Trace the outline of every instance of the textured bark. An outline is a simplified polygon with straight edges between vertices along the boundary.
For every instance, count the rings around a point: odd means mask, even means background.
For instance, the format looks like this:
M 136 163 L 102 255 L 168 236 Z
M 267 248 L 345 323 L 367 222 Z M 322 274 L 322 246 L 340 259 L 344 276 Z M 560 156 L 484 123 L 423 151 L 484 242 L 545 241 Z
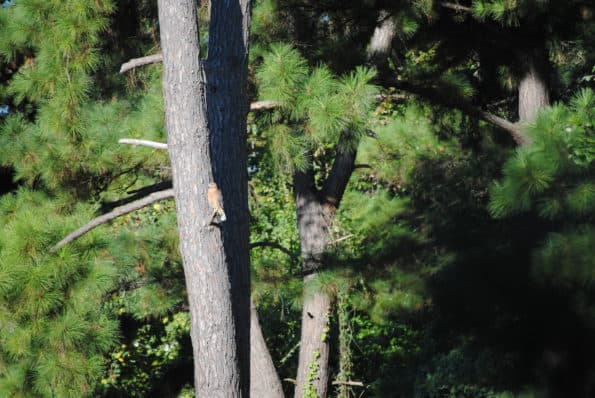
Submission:
M 301 325 L 302 329 L 300 345 L 299 367 L 295 393 L 295 397 L 303 397 L 308 391 L 316 391 L 317 397 L 326 397 L 329 377 L 328 366 L 328 361 L 330 348 L 329 343 L 329 326 L 331 310 L 331 296 L 316 286 L 317 272 L 304 277 L 305 293 Z
M 297 219 L 301 245 L 302 271 L 308 274 L 304 277 L 304 293 L 302 313 L 301 333 L 298 370 L 296 380 L 295 397 L 303 397 L 308 388 L 315 388 L 318 397 L 325 397 L 328 383 L 328 366 L 329 340 L 323 338 L 323 332 L 328 326 L 328 317 L 331 303 L 329 295 L 319 290 L 314 285 L 317 276 L 316 272 L 323 264 L 323 256 L 328 240 L 328 226 L 322 206 L 316 193 L 312 174 L 308 172 L 297 172 L 294 177 L 294 191 L 297 213 Z
M 249 396 L 250 358 L 250 310 L 249 225 L 247 159 L 247 133 L 246 120 L 248 111 L 247 88 L 248 58 L 248 40 L 250 13 L 250 0 L 211 0 L 210 5 L 211 20 L 209 34 L 208 59 L 205 64 L 207 97 L 208 120 L 211 136 L 210 148 L 213 155 L 212 164 L 214 179 L 222 192 L 227 220 L 222 227 L 223 244 L 229 270 L 234 318 L 236 325 L 237 358 L 239 362 L 240 377 L 243 382 L 241 393 L 244 397 Z
M 190 309 L 196 396 L 201 397 L 247 397 L 249 393 L 249 291 L 246 183 L 246 164 L 241 141 L 245 133 L 245 93 L 247 22 L 247 8 L 239 1 L 214 1 L 212 26 L 209 49 L 219 69 L 206 79 L 199 51 L 196 3 L 192 0 L 158 0 L 159 19 L 164 68 L 163 82 L 169 157 L 171 161 L 180 242 Z M 216 181 L 223 192 L 229 221 L 218 226 L 209 225 L 211 213 L 207 201 L 207 190 L 209 181 Z M 217 84 L 228 79 L 228 83 L 217 92 Z M 221 31 L 229 31 L 225 38 Z
M 524 73 L 520 80 L 518 92 L 519 97 L 518 106 L 519 120 L 522 122 L 530 122 L 534 121 L 539 111 L 549 105 L 549 91 L 547 79 L 547 57 L 542 51 L 534 50 L 527 53 L 523 63 Z
M 296 380 L 295 397 L 300 397 L 313 388 L 319 397 L 326 397 L 329 374 L 328 370 L 329 344 L 329 320 L 332 302 L 331 297 L 317 285 L 318 271 L 324 264 L 324 254 L 329 242 L 329 227 L 339 206 L 354 167 L 356 152 L 339 146 L 332 169 L 319 196 L 316 191 L 311 173 L 297 173 L 294 177 L 294 190 L 301 247 L 302 271 L 307 274 L 304 278 L 304 302 L 302 312 L 301 333 L 298 372 Z
M 251 303 L 251 333 L 250 337 L 251 341 L 250 345 L 251 355 L 251 373 L 250 398 L 283 398 L 284 396 L 281 382 L 276 371 L 265 341 L 261 328 L 255 303 Z

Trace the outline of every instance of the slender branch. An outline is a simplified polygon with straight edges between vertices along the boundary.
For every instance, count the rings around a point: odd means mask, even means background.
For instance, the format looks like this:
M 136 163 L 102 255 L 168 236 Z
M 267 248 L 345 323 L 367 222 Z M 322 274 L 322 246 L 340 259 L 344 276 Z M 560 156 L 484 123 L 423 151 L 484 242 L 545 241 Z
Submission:
M 168 148 L 166 143 L 161 143 L 153 141 L 139 139 L 135 139 L 123 138 L 118 140 L 118 143 L 123 144 L 128 144 L 136 146 L 144 146 L 153 148 L 157 149 L 166 150 Z
M 457 95 L 453 95 L 452 91 L 447 94 L 441 92 L 437 89 L 433 87 L 417 86 L 407 82 L 401 81 L 393 81 L 392 84 L 397 88 L 415 94 L 428 101 L 440 105 L 458 109 L 470 116 L 486 121 L 493 125 L 510 134 L 516 143 L 520 145 L 527 145 L 530 141 L 519 124 L 513 123 L 503 118 L 483 110 Z
M 353 234 L 349 234 L 347 235 L 342 237 L 334 240 L 328 243 L 329 245 L 329 246 L 351 238 L 355 236 Z
M 172 198 L 174 195 L 173 188 L 153 193 L 141 199 L 117 208 L 110 212 L 96 218 L 68 235 L 50 249 L 50 252 L 55 252 L 67 244 L 77 239 L 91 230 L 116 218 L 147 206 L 155 202 L 166 199 Z
M 344 385 L 353 386 L 364 387 L 364 386 L 363 382 L 357 381 L 333 381 L 332 384 L 335 385 Z
M 470 7 L 464 6 L 457 3 L 449 2 L 445 1 L 440 3 L 441 6 L 447 8 L 457 11 L 470 12 L 472 12 L 473 9 Z
M 297 384 L 296 380 L 291 378 L 284 378 L 283 381 L 291 383 L 295 385 L 296 384 Z
M 256 242 L 250 243 L 249 248 L 252 249 L 258 247 L 268 247 L 277 249 L 281 251 L 291 257 L 293 257 L 293 253 L 288 249 L 278 243 L 274 242 L 266 241 L 258 241 L 260 242 Z
M 104 202 L 101 204 L 100 211 L 102 213 L 106 213 L 113 210 L 115 208 L 126 204 L 142 198 L 152 193 L 160 191 L 167 189 L 172 188 L 172 180 L 167 180 L 150 185 L 131 191 L 127 192 L 130 196 L 117 200 L 110 202 Z
M 135 68 L 146 65 L 156 63 L 160 63 L 164 60 L 162 54 L 154 54 L 148 56 L 137 58 L 132 59 L 125 63 L 121 65 L 120 74 L 124 73 Z

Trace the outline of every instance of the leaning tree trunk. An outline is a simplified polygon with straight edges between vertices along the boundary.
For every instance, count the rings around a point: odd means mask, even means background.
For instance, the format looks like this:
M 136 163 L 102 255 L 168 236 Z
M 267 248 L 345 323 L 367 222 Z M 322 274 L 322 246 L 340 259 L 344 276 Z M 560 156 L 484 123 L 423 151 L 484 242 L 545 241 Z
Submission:
M 250 337 L 251 341 L 250 345 L 251 355 L 251 373 L 250 398 L 283 398 L 284 396 L 280 379 L 275 369 L 274 364 L 266 344 L 260 325 L 256 306 L 251 301 L 251 326 Z
M 169 156 L 171 161 L 180 242 L 190 309 L 196 395 L 200 397 L 249 397 L 249 302 L 248 243 L 246 187 L 246 164 L 242 141 L 245 133 L 246 96 L 244 86 L 246 73 L 247 7 L 244 1 L 212 1 L 213 17 L 209 51 L 219 69 L 208 76 L 208 82 L 200 59 L 196 2 L 192 0 L 158 0 L 159 19 L 164 68 L 163 84 Z M 210 225 L 212 212 L 206 200 L 209 181 L 219 182 L 226 205 L 228 222 L 218 225 Z

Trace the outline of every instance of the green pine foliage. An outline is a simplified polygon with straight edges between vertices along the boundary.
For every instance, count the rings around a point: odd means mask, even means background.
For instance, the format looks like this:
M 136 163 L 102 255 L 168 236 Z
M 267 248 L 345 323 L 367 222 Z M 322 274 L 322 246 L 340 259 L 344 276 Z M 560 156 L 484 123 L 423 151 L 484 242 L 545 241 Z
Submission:
M 490 208 L 494 216 L 501 217 L 527 211 L 535 211 L 545 218 L 553 220 L 560 219 L 581 220 L 585 221 L 593 215 L 595 199 L 595 183 L 593 171 L 595 132 L 594 126 L 595 120 L 595 94 L 590 90 L 584 90 L 576 95 L 569 105 L 557 105 L 541 113 L 535 124 L 528 128 L 534 142 L 531 146 L 520 147 L 504 166 L 504 179 L 493 187 Z
M 172 312 L 179 312 L 185 298 L 181 263 L 178 255 L 174 213 L 171 204 L 158 204 L 99 228 L 52 254 L 49 249 L 70 232 L 118 204 L 118 200 L 139 188 L 170 178 L 166 153 L 118 144 L 118 138 L 138 138 L 164 141 L 160 67 L 149 67 L 125 79 L 105 78 L 125 57 L 126 47 L 114 43 L 122 26 L 114 15 L 115 7 L 111 1 L 49 1 L 21 0 L 0 8 L 0 62 L 2 78 L 0 102 L 8 105 L 8 114 L 0 119 L 0 165 L 14 171 L 14 178 L 22 188 L 0 199 L 0 217 L 4 228 L 0 248 L 2 326 L 0 330 L 0 396 L 78 397 L 108 395 L 125 387 L 129 392 L 145 381 L 126 373 L 111 380 L 110 355 L 120 340 L 127 344 L 135 333 L 122 329 L 131 318 L 134 329 Z M 150 13 L 137 18 L 141 29 L 149 31 L 144 40 L 133 40 L 138 47 L 150 48 L 151 6 L 138 4 L 140 12 Z M 176 360 L 169 357 L 156 366 L 146 365 L 163 376 Z M 111 382 L 98 389 L 101 378 L 110 377 Z M 148 391 L 160 384 L 152 379 L 151 384 L 141 390 Z M 185 374 L 181 386 L 192 377 Z
M 367 116 L 372 106 L 377 89 L 372 83 L 376 73 L 369 69 L 357 68 L 354 72 L 338 79 L 328 68 L 321 66 L 311 69 L 300 53 L 294 48 L 285 44 L 274 44 L 263 58 L 262 63 L 256 74 L 261 98 L 277 102 L 280 106 L 268 116 L 269 130 L 267 134 L 272 142 L 275 149 L 273 153 L 280 168 L 290 174 L 295 170 L 304 170 L 312 165 L 313 159 L 311 155 L 326 151 L 336 145 L 344 145 L 355 149 L 360 139 L 368 129 Z
M 575 95 L 568 105 L 558 104 L 542 112 L 534 124 L 528 128 L 534 141 L 532 145 L 517 149 L 512 157 L 504 164 L 504 180 L 494 184 L 491 196 L 490 209 L 495 216 L 502 218 L 521 213 L 536 213 L 539 217 L 551 222 L 550 231 L 544 244 L 536 249 L 533 256 L 532 276 L 544 286 L 553 286 L 564 291 L 572 292 L 574 302 L 573 309 L 591 325 L 594 311 L 591 294 L 593 287 L 593 246 L 595 239 L 593 224 L 595 213 L 595 173 L 593 152 L 595 135 L 595 96 L 593 91 L 585 89 Z
M 21 189 L 17 194 L 3 197 L 0 204 L 2 210 L 1 221 L 5 228 L 0 245 L 0 310 L 1 314 L 0 343 L 2 347 L 0 363 L 0 394 L 7 396 L 74 397 L 91 395 L 97 375 L 101 373 L 104 362 L 103 355 L 110 348 L 117 336 L 117 324 L 102 305 L 104 297 L 113 287 L 117 274 L 113 259 L 101 252 L 107 242 L 96 234 L 90 234 L 61 252 L 54 254 L 48 254 L 49 247 L 66 232 L 90 216 L 90 212 L 81 212 L 75 218 L 65 215 L 63 204 L 41 194 Z

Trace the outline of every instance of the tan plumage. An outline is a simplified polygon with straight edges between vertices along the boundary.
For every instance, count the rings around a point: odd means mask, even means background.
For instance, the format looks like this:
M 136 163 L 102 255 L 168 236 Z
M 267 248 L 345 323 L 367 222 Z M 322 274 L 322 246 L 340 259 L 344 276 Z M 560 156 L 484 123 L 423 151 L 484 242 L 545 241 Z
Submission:
M 208 202 L 214 212 L 212 217 L 219 216 L 220 221 L 222 222 L 226 220 L 226 216 L 223 207 L 223 199 L 221 191 L 218 188 L 216 182 L 210 182 L 208 186 L 208 192 L 207 194 L 208 198 Z

